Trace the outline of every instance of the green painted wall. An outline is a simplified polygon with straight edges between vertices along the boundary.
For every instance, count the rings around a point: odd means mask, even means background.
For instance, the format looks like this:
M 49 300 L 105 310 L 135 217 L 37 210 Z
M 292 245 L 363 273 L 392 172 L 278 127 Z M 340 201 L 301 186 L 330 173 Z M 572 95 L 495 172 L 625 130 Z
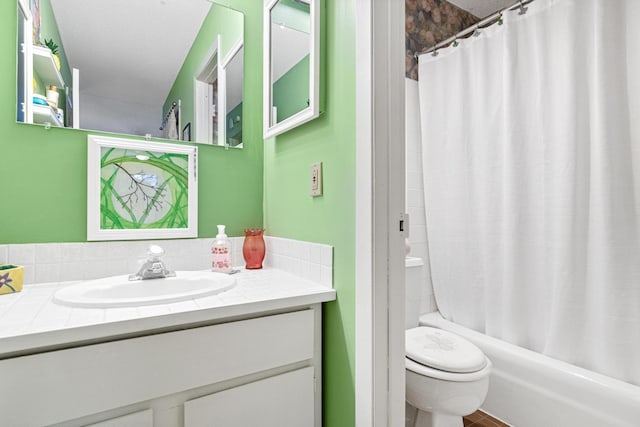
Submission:
M 191 121 L 192 139 L 195 131 L 194 108 L 194 77 L 215 44 L 217 35 L 220 34 L 221 42 L 221 60 L 224 59 L 237 40 L 243 37 L 243 14 L 235 10 L 217 4 L 213 4 L 195 40 L 171 89 L 163 106 L 163 115 L 168 109 L 170 104 L 178 99 L 182 99 L 182 126 Z M 254 65 L 258 74 L 261 73 L 261 61 Z M 248 54 L 245 49 L 245 61 Z M 261 31 L 254 31 L 260 34 L 261 41 Z M 246 62 L 244 69 L 248 70 Z M 262 104 L 258 104 L 260 111 Z
M 324 365 L 325 371 L 323 388 L 324 406 L 324 425 L 328 427 L 350 427 L 355 425 L 354 357 L 355 349 L 355 115 L 355 0 L 322 0 L 326 23 L 324 44 L 326 51 L 321 60 L 324 68 L 321 84 L 326 96 L 325 113 L 317 119 L 265 142 L 264 198 L 265 228 L 269 235 L 326 243 L 334 246 L 334 286 L 337 291 L 337 302 L 324 305 Z M 323 161 L 323 197 L 314 198 L 309 196 L 309 168 L 312 162 Z
M 199 164 L 200 178 L 199 236 L 214 236 L 215 223 L 228 223 L 231 235 L 240 235 L 242 227 L 264 225 L 269 235 L 326 243 L 334 246 L 334 283 L 339 300 L 325 305 L 323 336 L 324 374 L 323 379 L 324 425 L 328 427 L 350 427 L 355 425 L 354 357 L 355 349 L 355 18 L 355 0 L 323 0 L 326 32 L 322 86 L 326 96 L 326 112 L 319 118 L 264 143 L 264 163 L 262 141 L 262 8 L 253 0 L 227 0 L 229 5 L 245 14 L 244 150 L 200 146 Z M 15 124 L 15 98 L 0 98 L 0 182 L 3 196 L 0 211 L 0 244 L 11 243 L 85 241 L 86 229 L 86 132 L 63 129 L 46 130 L 42 126 Z M 0 42 L 12 53 L 16 41 L 15 2 L 0 2 Z M 15 93 L 15 55 L 6 55 L 10 60 L 0 61 L 0 93 Z M 308 196 L 309 164 L 323 161 L 324 195 L 318 198 Z
M 308 5 L 300 3 L 294 0 L 281 0 L 272 8 L 271 17 L 271 22 L 280 25 L 310 34 L 310 20 L 309 18 L 310 10 Z
M 0 62 L 0 93 L 11 95 L 0 97 L 0 184 L 3 194 L 0 204 L 0 244 L 44 242 L 81 242 L 86 240 L 86 137 L 89 132 L 70 129 L 54 128 L 47 130 L 44 126 L 20 124 L 15 122 L 16 75 L 17 1 L 1 1 L 0 6 L 0 46 L 4 46 L 4 60 Z M 245 109 L 244 150 L 226 150 L 221 147 L 199 146 L 199 237 L 215 237 L 217 223 L 227 224 L 230 236 L 242 235 L 243 227 L 261 227 L 263 219 L 262 196 L 263 159 L 261 117 L 262 80 L 261 65 L 262 41 L 260 8 L 255 7 L 255 3 L 248 0 L 244 2 L 244 9 L 253 9 L 246 17 L 247 27 L 256 29 L 245 37 L 246 60 L 245 87 Z
M 296 64 L 273 84 L 273 103 L 277 108 L 277 121 L 278 123 L 289 117 L 301 111 L 309 106 L 309 72 L 310 68 L 309 55 Z

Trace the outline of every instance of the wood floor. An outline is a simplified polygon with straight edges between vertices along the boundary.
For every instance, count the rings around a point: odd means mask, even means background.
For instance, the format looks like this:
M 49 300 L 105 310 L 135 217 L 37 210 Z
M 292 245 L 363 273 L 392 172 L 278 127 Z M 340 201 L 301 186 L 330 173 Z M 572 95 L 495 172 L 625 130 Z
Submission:
M 463 418 L 464 427 L 509 427 L 509 425 L 496 419 L 485 413 L 479 410 Z

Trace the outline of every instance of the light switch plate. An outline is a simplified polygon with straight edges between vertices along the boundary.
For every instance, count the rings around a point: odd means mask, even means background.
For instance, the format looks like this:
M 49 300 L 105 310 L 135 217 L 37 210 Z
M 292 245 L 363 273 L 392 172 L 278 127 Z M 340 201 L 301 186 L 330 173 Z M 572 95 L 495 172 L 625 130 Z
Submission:
M 311 165 L 310 170 L 310 195 L 314 197 L 321 196 L 322 194 L 322 162 L 318 162 Z

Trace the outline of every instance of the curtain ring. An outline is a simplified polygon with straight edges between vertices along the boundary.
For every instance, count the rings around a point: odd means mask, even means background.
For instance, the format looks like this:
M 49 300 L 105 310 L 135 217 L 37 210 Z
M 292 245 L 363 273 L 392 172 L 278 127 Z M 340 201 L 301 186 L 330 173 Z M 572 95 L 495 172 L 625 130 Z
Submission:
M 526 13 L 528 9 L 529 8 L 525 7 L 522 0 L 519 1 L 520 5 L 520 10 L 518 14 L 521 15 L 527 14 Z

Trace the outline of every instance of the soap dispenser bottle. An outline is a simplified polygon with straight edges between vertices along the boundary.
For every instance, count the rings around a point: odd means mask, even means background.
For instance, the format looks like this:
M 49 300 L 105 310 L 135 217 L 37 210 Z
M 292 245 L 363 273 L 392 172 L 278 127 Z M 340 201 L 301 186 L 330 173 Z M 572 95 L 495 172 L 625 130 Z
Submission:
M 231 273 L 232 271 L 231 248 L 230 242 L 225 232 L 225 225 L 217 225 L 218 232 L 211 250 L 212 254 L 212 269 L 214 272 Z

